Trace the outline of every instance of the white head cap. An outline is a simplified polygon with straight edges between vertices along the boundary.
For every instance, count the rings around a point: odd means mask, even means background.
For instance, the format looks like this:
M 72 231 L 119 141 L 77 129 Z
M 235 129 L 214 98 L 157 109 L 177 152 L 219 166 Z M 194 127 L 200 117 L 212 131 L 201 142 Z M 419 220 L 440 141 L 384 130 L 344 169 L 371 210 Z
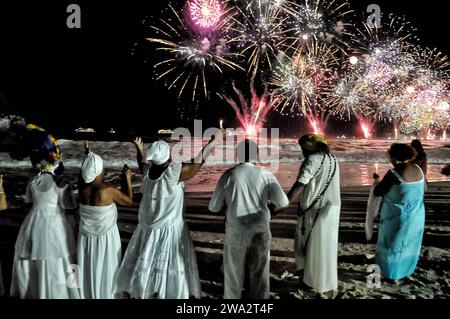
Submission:
M 103 161 L 100 156 L 97 155 L 91 152 L 92 153 L 89 153 L 85 159 L 82 164 L 81 171 L 82 177 L 86 184 L 87 183 L 92 183 L 98 175 L 99 176 L 103 171 Z
M 163 141 L 158 141 L 153 143 L 152 143 L 147 153 L 146 160 L 151 162 L 156 165 L 161 165 L 165 163 L 169 160 L 170 156 L 170 148 L 169 144 Z

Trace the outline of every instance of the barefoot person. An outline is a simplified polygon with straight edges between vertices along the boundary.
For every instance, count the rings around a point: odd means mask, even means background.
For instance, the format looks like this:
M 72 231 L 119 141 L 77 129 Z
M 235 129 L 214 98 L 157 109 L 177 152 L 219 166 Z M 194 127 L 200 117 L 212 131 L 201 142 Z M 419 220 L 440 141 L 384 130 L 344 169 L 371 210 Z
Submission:
M 30 180 L 25 197 L 25 203 L 32 203 L 32 207 L 20 228 L 16 243 L 12 274 L 11 290 L 10 295 L 13 297 L 37 299 L 68 299 L 79 298 L 79 292 L 76 282 L 73 277 L 72 267 L 76 262 L 76 243 L 73 225 L 69 221 L 66 215 L 66 211 L 75 209 L 77 205 L 70 185 L 64 179 L 57 175 L 57 167 L 46 165 L 45 170 Z
M 225 172 L 218 183 L 209 205 L 209 210 L 213 212 L 219 212 L 226 208 L 226 225 L 224 247 L 224 299 L 240 299 L 244 283 L 245 268 L 248 266 L 250 283 L 250 297 L 256 299 L 268 299 L 270 295 L 269 273 L 270 257 L 270 244 L 271 240 L 270 223 L 271 215 L 268 205 L 276 209 L 283 208 L 289 204 L 288 198 L 272 173 L 266 170 L 256 167 L 253 163 L 257 158 L 257 143 L 246 140 L 237 145 L 237 156 L 240 164 Z
M 86 299 L 111 299 L 118 298 L 115 294 L 117 275 L 122 257 L 121 246 L 121 241 L 117 224 L 117 218 L 118 214 L 116 204 L 120 205 L 129 206 L 133 204 L 131 181 L 132 171 L 125 166 L 122 175 L 124 189 L 121 191 L 114 187 L 103 182 L 104 172 L 102 159 L 97 155 L 91 152 L 87 142 L 85 148 L 86 157 L 82 164 L 79 180 L 80 220 L 78 246 L 77 250 L 80 281 L 80 297 Z
M 425 180 L 424 174 L 418 165 L 414 164 L 415 152 L 408 144 L 393 144 L 389 151 L 390 160 L 394 168 L 389 171 L 374 189 L 374 196 L 383 196 L 378 235 L 376 262 L 381 267 L 381 276 L 398 284 L 400 280 L 413 274 L 417 265 L 420 254 L 425 222 L 424 194 Z
M 336 158 L 331 154 L 325 138 L 318 135 L 305 135 L 298 140 L 305 158 L 300 168 L 297 181 L 293 186 L 288 195 L 291 202 L 300 198 L 300 209 L 296 231 L 295 246 L 296 261 L 298 270 L 303 270 L 303 282 L 318 293 L 335 292 L 338 287 L 337 268 L 338 246 L 338 234 L 341 203 L 340 194 L 339 165 Z
M 197 298 L 201 298 L 201 293 L 197 262 L 193 245 L 184 217 L 184 182 L 195 176 L 202 166 L 206 158 L 215 145 L 214 138 L 209 142 L 195 159 L 193 163 L 174 163 L 171 158 L 169 145 L 163 141 L 154 142 L 150 147 L 144 160 L 144 146 L 141 139 L 137 138 L 134 142 L 137 148 L 139 166 L 143 168 L 143 179 L 141 188 L 142 198 L 139 210 L 139 222 L 126 251 L 118 276 L 118 292 L 126 292 L 133 298 L 145 299 L 149 298 L 166 299 L 186 299 L 192 296 Z

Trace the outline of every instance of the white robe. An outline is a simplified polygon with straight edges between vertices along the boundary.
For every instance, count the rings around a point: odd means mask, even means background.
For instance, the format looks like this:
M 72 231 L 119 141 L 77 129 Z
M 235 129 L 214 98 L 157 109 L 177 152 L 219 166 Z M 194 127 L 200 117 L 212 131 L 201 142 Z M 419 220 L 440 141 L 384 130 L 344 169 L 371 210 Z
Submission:
M 257 167 L 249 163 L 245 163 L 228 170 L 221 178 L 218 183 L 209 205 L 209 209 L 213 212 L 219 212 L 226 207 L 226 226 L 224 248 L 224 266 L 225 284 L 224 299 L 240 299 L 244 282 L 245 264 L 249 264 L 250 288 L 250 297 L 257 299 L 269 298 L 270 294 L 269 275 L 271 233 L 270 228 L 270 212 L 267 205 L 270 200 L 278 209 L 289 205 L 289 200 L 276 179 L 271 172 Z
M 115 294 L 117 275 L 121 260 L 121 241 L 119 231 L 117 225 L 117 217 L 118 213 L 115 203 L 107 206 L 96 206 L 80 205 L 80 227 L 77 253 L 80 272 L 80 297 L 84 299 L 113 299 L 117 297 Z
M 68 299 L 79 298 L 78 286 L 75 269 L 76 255 L 76 245 L 73 225 L 65 215 L 64 209 L 76 209 L 76 203 L 69 185 L 59 188 L 50 174 L 43 174 L 33 179 L 28 186 L 25 201 L 34 203 L 32 207 L 21 226 L 15 246 L 15 253 L 12 273 L 11 296 L 15 297 L 37 299 Z
M 141 189 L 143 195 L 139 210 L 139 223 L 128 246 L 121 266 L 119 270 L 117 292 L 128 292 L 132 298 L 186 299 L 192 296 L 200 299 L 201 291 L 197 263 L 194 247 L 184 217 L 184 183 L 179 183 L 182 164 L 172 163 L 157 180 L 151 180 L 145 171 Z
M 306 213 L 305 217 L 299 217 L 296 233 L 295 244 L 295 251 L 297 267 L 299 270 L 304 269 L 304 276 L 303 281 L 309 286 L 313 288 L 319 293 L 338 289 L 337 265 L 338 253 L 338 241 L 339 221 L 341 204 L 340 191 L 339 167 L 337 165 L 335 175 L 330 184 L 328 189 L 325 194 L 316 224 L 312 230 L 306 249 L 306 257 L 305 254 L 305 248 L 307 237 L 317 213 L 319 206 L 318 202 L 311 210 Z M 320 154 L 310 156 L 302 163 L 297 181 L 307 186 L 300 196 L 300 208 L 304 210 L 308 209 L 324 188 L 331 168 L 331 175 L 334 169 L 333 161 L 326 157 L 324 161 L 323 168 L 319 170 L 323 157 L 324 156 Z M 302 234 L 302 228 L 304 222 L 306 231 Z

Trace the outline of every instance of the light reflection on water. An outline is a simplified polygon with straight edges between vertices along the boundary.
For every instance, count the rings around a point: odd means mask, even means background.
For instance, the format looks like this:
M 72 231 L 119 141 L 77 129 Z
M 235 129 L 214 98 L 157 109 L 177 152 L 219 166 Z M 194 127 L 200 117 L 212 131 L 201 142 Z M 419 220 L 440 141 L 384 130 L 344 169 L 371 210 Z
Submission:
M 373 180 L 372 176 L 376 171 L 376 164 L 348 163 L 340 163 L 340 181 L 341 187 L 358 186 L 364 186 L 371 185 Z M 220 176 L 232 166 L 204 166 L 201 170 L 192 180 L 187 183 L 186 192 L 209 192 L 213 191 Z M 294 183 L 298 174 L 300 163 L 281 163 L 277 171 L 273 171 L 282 187 L 287 188 L 291 187 Z M 442 165 L 429 165 L 428 166 L 427 180 L 430 182 L 443 181 L 450 181 L 450 178 L 441 174 Z M 389 164 L 378 164 L 378 173 L 382 178 L 388 170 L 393 167 Z

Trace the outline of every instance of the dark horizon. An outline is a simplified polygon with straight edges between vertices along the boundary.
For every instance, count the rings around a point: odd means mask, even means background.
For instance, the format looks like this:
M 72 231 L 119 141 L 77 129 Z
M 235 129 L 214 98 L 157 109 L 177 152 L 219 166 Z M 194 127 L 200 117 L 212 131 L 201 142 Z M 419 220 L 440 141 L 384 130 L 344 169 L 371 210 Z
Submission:
M 139 52 L 132 54 L 135 44 L 141 42 L 145 35 L 141 21 L 148 16 L 157 16 L 167 1 L 114 1 L 64 1 L 42 3 L 2 1 L 0 5 L 0 93 L 13 113 L 22 115 L 28 120 L 44 127 L 56 134 L 66 132 L 78 127 L 94 127 L 104 131 L 112 128 L 145 132 L 191 124 L 194 118 L 205 120 L 206 125 L 216 126 L 222 117 L 229 127 L 235 124 L 233 112 L 215 99 L 200 102 L 197 113 L 187 111 L 182 118 L 179 111 L 180 107 L 197 107 L 189 104 L 182 105 L 177 99 L 175 92 L 167 91 L 162 82 L 153 81 L 151 63 L 144 63 L 144 58 Z M 376 0 L 385 13 L 403 14 L 416 27 L 423 46 L 435 47 L 447 54 L 450 50 L 445 34 L 447 19 L 445 10 L 438 9 L 445 4 L 437 1 L 421 2 Z M 71 3 L 79 4 L 82 11 L 82 28 L 69 30 L 66 26 L 66 6 Z M 299 132 L 298 120 L 273 114 L 269 117 L 273 124 L 288 131 Z M 373 0 L 352 0 L 353 7 L 360 15 Z

